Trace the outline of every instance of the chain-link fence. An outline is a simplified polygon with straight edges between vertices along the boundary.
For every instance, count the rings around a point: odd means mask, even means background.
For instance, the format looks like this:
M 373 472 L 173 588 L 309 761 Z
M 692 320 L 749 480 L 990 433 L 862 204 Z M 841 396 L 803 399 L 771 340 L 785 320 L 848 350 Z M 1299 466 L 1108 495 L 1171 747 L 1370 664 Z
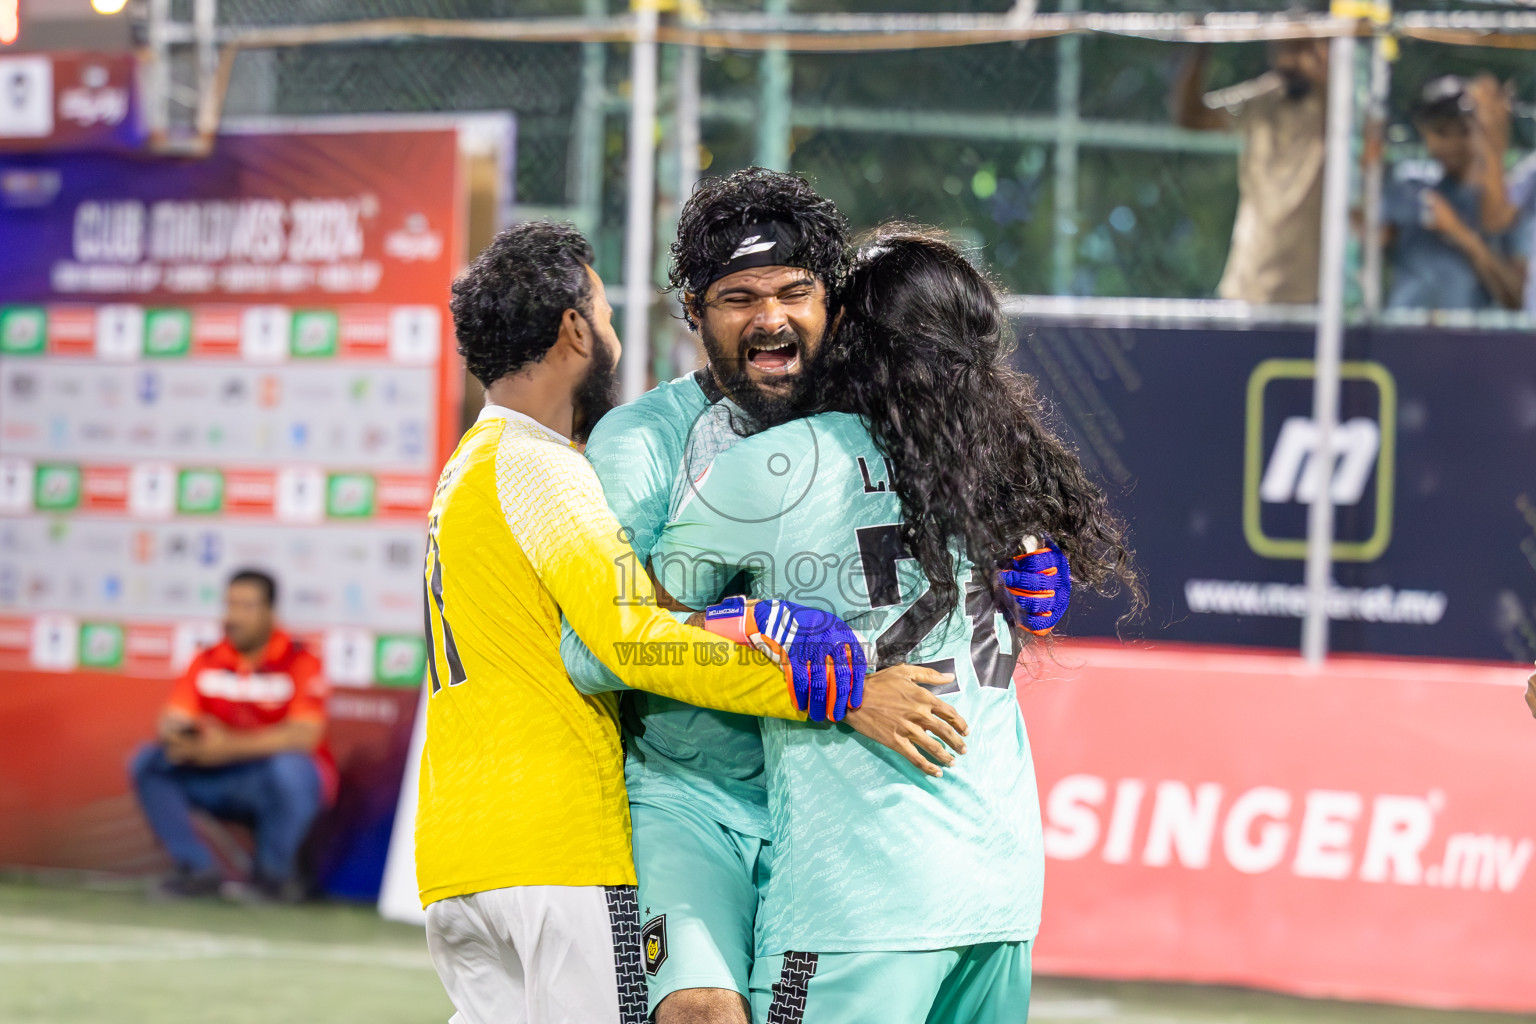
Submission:
M 806 174 L 861 230 L 895 218 L 941 227 L 972 247 L 1007 292 L 1038 295 L 1196 299 L 1214 297 L 1226 261 L 1238 199 L 1238 135 L 1178 128 L 1169 112 L 1178 71 L 1193 47 L 1188 43 L 1103 32 L 875 52 L 801 52 L 703 47 L 696 60 L 683 60 L 681 46 L 663 42 L 659 67 L 657 271 L 677 205 L 693 173 L 714 174 L 759 162 Z M 623 278 L 630 45 L 621 41 L 520 42 L 402 36 L 376 41 L 244 49 L 234 61 L 223 115 L 509 110 L 517 117 L 514 215 L 570 218 L 590 233 L 605 280 Z M 1536 144 L 1536 64 L 1530 58 L 1527 35 L 1480 48 L 1403 38 L 1392 63 L 1385 107 L 1386 175 L 1426 156 L 1409 114 L 1424 82 L 1442 74 L 1492 74 L 1508 84 L 1515 116 L 1505 160 L 1511 166 Z M 558 18 L 611 22 L 627 12 L 603 0 L 299 2 L 295 0 L 222 0 L 217 15 L 221 31 L 408 18 L 480 20 Z M 918 0 L 730 0 L 667 16 L 667 24 L 714 16 L 846 14 L 932 11 Z M 1215 90 L 1254 78 L 1267 68 L 1266 43 L 1250 40 L 1211 47 L 1206 85 Z M 1128 0 L 1042 3 L 1040 11 L 1156 12 L 1159 5 Z M 195 106 L 189 55 L 181 53 L 171 102 Z M 946 6 L 961 15 L 1029 14 L 1002 2 L 959 2 Z M 1366 120 L 1373 47 L 1359 47 L 1360 123 Z M 1225 1 L 1206 9 L 1278 14 L 1291 4 Z M 677 140 L 693 137 L 678 120 L 696 109 L 698 154 L 680 154 Z M 175 0 L 167 8 L 172 19 L 193 19 L 192 0 Z M 1402 10 L 1468 10 L 1468 4 L 1404 4 Z

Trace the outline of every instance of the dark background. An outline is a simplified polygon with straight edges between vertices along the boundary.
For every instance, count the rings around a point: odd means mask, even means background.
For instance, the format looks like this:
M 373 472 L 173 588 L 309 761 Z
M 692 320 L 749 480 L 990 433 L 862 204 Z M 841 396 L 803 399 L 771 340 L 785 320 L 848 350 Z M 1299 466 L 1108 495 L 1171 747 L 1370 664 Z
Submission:
M 1242 527 L 1246 391 L 1252 370 L 1266 358 L 1311 358 L 1314 342 L 1312 328 L 1240 329 L 1135 328 L 1021 324 L 1017 365 L 1037 376 L 1057 425 L 1073 442 L 1127 520 L 1152 604 L 1142 619 L 1117 626 L 1125 602 L 1077 593 L 1065 633 L 1201 642 L 1292 648 L 1300 643 L 1300 619 L 1189 612 L 1183 586 L 1190 579 L 1301 583 L 1302 561 L 1262 558 L 1249 548 Z M 1379 559 L 1365 563 L 1334 563 L 1334 580 L 1342 586 L 1442 591 L 1450 598 L 1444 616 L 1434 626 L 1333 621 L 1329 635 L 1333 650 L 1467 659 L 1530 660 L 1536 652 L 1536 548 L 1536 533 L 1525 517 L 1536 459 L 1536 354 L 1528 333 L 1374 328 L 1347 332 L 1345 360 L 1374 360 L 1396 378 L 1398 420 L 1391 541 Z M 1311 412 L 1310 381 L 1276 381 L 1266 388 L 1264 461 L 1268 459 L 1282 419 Z M 1364 540 L 1374 521 L 1375 469 L 1359 507 L 1337 509 L 1336 538 Z M 1264 530 L 1270 537 L 1305 537 L 1305 507 L 1264 505 Z M 1376 387 L 1345 382 L 1340 419 L 1377 415 Z

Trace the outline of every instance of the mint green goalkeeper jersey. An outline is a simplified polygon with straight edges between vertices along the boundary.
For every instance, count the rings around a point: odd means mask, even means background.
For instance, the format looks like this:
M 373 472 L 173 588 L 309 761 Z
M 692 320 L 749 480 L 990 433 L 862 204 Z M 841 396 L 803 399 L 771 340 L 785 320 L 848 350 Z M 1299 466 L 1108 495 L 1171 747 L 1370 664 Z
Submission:
M 785 598 L 834 612 L 874 645 L 879 666 L 907 661 L 955 673 L 956 681 L 939 691 L 969 722 L 968 750 L 939 780 L 927 777 L 898 755 L 837 724 L 763 721 L 772 845 L 772 873 L 758 920 L 758 953 L 922 950 L 1033 938 L 1038 930 L 1044 867 L 1040 816 L 1030 746 L 1012 683 L 1012 641 L 984 586 L 963 562 L 957 582 L 962 596 L 950 607 L 936 607 L 925 577 L 904 546 L 900 501 L 890 488 L 889 467 L 858 417 L 830 412 L 760 432 L 721 452 L 690 488 L 652 549 L 652 566 L 662 584 L 685 604 L 709 601 L 723 581 L 746 571 L 752 596 Z
M 739 440 L 747 421 L 736 407 L 722 397 L 702 371 L 659 385 L 634 402 L 610 411 L 597 423 L 584 450 L 602 485 L 609 506 L 625 530 L 636 557 L 623 578 L 645 572 L 653 548 L 676 504 L 688 495 L 691 478 L 705 470 L 715 455 Z M 762 743 L 757 719 L 698 707 L 636 690 L 625 697 L 626 786 L 632 803 L 683 799 L 726 827 L 756 838 L 768 838 L 769 827 Z M 560 653 L 575 686 L 586 693 L 626 689 L 616 676 L 598 661 L 566 624 Z M 717 600 L 720 594 L 697 595 L 699 609 Z M 707 396 L 700 380 L 713 392 Z

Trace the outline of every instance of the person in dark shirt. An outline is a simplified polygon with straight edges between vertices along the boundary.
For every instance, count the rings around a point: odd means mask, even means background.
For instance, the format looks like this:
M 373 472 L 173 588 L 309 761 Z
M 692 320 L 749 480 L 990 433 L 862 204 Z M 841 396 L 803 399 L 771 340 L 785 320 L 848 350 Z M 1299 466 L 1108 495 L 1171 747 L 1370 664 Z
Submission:
M 1426 83 L 1414 112 L 1414 124 L 1436 166 L 1422 170 L 1405 169 L 1387 189 L 1383 202 L 1384 237 L 1392 249 L 1392 281 L 1386 305 L 1391 308 L 1451 309 L 1520 308 L 1525 278 L 1526 242 L 1529 235 L 1498 223 L 1489 214 L 1489 197 L 1502 197 L 1502 146 L 1493 138 L 1479 107 L 1487 104 L 1487 81 L 1470 82 L 1455 76 L 1445 76 Z

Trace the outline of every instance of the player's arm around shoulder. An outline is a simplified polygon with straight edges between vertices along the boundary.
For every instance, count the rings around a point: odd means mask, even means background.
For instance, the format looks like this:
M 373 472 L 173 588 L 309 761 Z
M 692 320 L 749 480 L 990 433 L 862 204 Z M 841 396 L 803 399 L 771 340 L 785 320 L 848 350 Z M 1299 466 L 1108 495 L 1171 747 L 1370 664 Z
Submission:
M 777 667 L 731 658 L 717 665 L 717 637 L 681 624 L 657 606 L 654 589 L 644 572 L 633 572 L 634 554 L 606 503 L 594 469 L 574 451 L 544 444 L 522 454 L 518 474 L 497 473 L 504 481 L 502 501 L 509 529 L 577 635 L 602 665 L 625 684 L 704 707 L 761 716 L 796 719 L 804 718 Z

